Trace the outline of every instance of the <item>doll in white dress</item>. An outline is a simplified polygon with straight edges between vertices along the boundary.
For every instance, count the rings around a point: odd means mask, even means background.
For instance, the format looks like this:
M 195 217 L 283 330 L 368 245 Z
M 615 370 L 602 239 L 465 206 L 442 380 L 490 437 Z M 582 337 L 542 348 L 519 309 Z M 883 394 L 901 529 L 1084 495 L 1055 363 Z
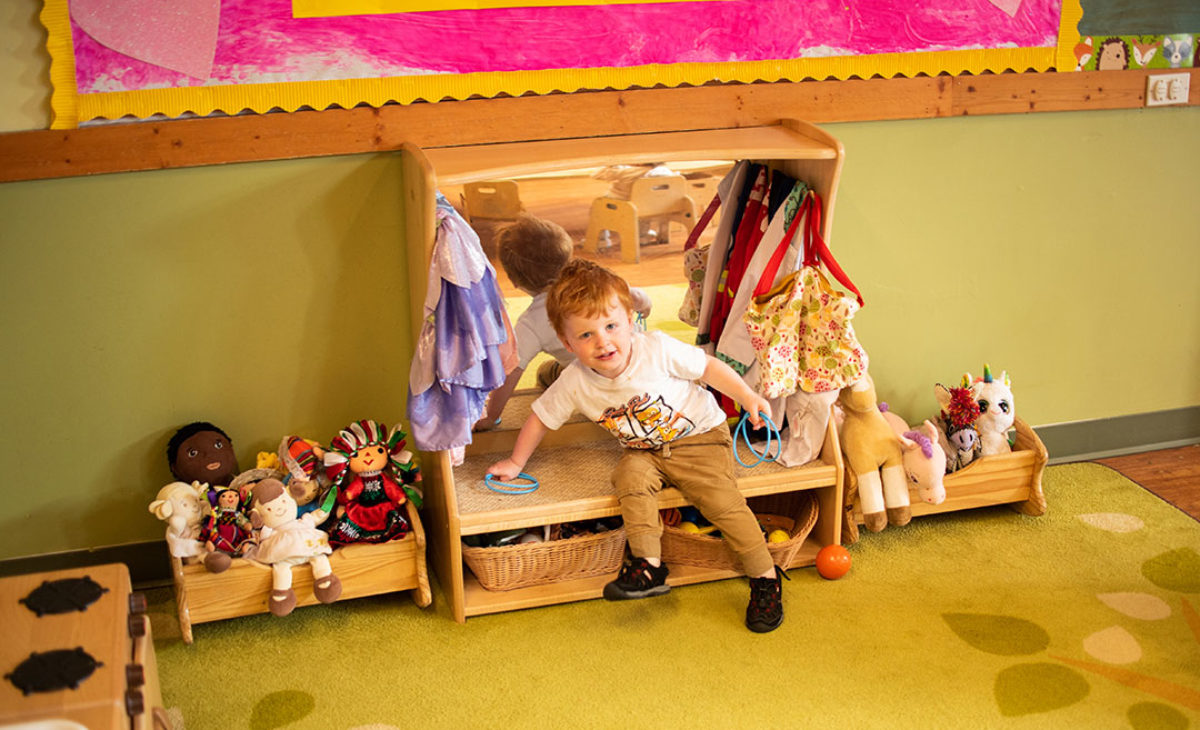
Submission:
M 308 563 L 313 567 L 313 594 L 321 603 L 331 603 L 340 597 L 343 585 L 333 572 L 328 557 L 332 552 L 327 533 L 315 527 L 327 518 L 327 513 L 319 509 L 299 517 L 297 503 L 278 479 L 266 478 L 253 486 L 252 524 L 260 528 L 258 551 L 253 559 L 273 566 L 273 584 L 269 602 L 269 611 L 276 616 L 285 616 L 293 610 L 298 601 L 292 586 L 292 566 Z

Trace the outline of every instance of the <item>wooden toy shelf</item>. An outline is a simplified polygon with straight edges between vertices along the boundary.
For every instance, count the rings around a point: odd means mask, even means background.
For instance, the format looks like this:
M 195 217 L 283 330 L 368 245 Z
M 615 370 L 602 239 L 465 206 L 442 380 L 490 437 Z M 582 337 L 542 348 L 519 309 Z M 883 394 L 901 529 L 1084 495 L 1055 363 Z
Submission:
M 425 150 L 404 145 L 401 156 L 406 195 L 406 237 L 410 244 L 408 265 L 413 332 L 420 333 L 437 222 L 435 212 L 438 186 L 624 164 L 755 160 L 805 182 L 826 201 L 822 233 L 829 240 L 844 149 L 836 138 L 806 122 L 786 118 L 773 125 L 434 148 Z M 421 453 L 426 496 L 426 517 L 431 560 L 457 621 L 475 615 L 598 597 L 609 576 L 574 580 L 503 591 L 485 591 L 463 565 L 462 536 L 511 528 L 544 525 L 619 514 L 608 476 L 620 452 L 610 436 L 589 422 L 570 423 L 547 436 L 526 469 L 541 479 L 540 489 L 528 495 L 500 495 L 489 492 L 480 482 L 485 468 L 510 450 L 520 421 L 504 424 L 501 431 L 476 435 L 461 466 L 452 469 L 448 452 Z M 749 496 L 814 489 L 818 502 L 818 521 L 792 565 L 811 564 L 819 547 L 840 542 L 844 470 L 835 430 L 829 430 L 819 461 L 792 469 L 772 465 L 739 472 L 739 487 Z M 672 567 L 670 582 L 675 585 L 734 576 L 735 572 Z M 578 464 L 566 479 L 550 476 L 546 466 L 558 460 Z M 660 501 L 663 508 L 685 504 L 675 490 L 665 491 Z
M 402 539 L 380 544 L 356 544 L 336 548 L 330 558 L 331 566 L 344 588 L 338 602 L 360 597 L 408 590 L 417 606 L 428 606 L 432 599 L 426 564 L 426 536 L 418 513 L 410 501 L 406 506 L 412 531 Z M 172 571 L 182 639 L 190 645 L 193 641 L 192 624 L 269 612 L 268 599 L 272 586 L 272 566 L 245 559 L 235 559 L 228 570 L 215 574 L 209 572 L 199 563 L 185 565 L 178 557 L 172 557 Z M 312 574 L 309 565 L 293 567 L 293 585 L 300 607 L 318 604 L 312 592 Z
M 516 431 L 508 430 L 481 435 L 460 466 L 452 468 L 436 481 L 441 487 L 434 498 L 430 479 L 426 479 L 427 500 L 447 525 L 443 539 L 433 554 L 439 579 L 451 602 L 456 621 L 470 616 L 601 597 L 603 585 L 615 576 L 607 575 L 502 591 L 487 591 L 462 563 L 462 536 L 619 515 L 620 509 L 609 479 L 622 447 L 591 423 L 575 422 L 548 436 L 525 468 L 539 479 L 540 487 L 530 494 L 511 495 L 492 492 L 482 482 L 487 467 L 510 453 Z M 767 462 L 751 469 L 735 465 L 739 488 L 746 497 L 814 489 L 818 504 L 817 524 L 787 568 L 811 565 L 819 548 L 839 541 L 843 463 L 832 418 L 819 459 L 806 465 L 790 468 Z M 669 583 L 675 586 L 739 576 L 740 572 L 672 564 Z M 660 508 L 682 507 L 688 503 L 676 489 L 666 487 L 659 497 Z M 534 395 L 517 395 L 515 408 L 519 413 Z

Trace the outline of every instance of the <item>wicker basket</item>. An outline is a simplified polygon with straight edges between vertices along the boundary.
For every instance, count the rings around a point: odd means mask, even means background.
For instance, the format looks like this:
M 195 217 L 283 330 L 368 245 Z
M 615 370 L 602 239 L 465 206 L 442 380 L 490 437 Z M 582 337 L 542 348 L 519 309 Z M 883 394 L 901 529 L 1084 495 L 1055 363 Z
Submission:
M 464 543 L 462 548 L 464 561 L 485 589 L 493 591 L 502 591 L 561 581 L 616 573 L 623 560 L 625 544 L 625 530 L 619 529 L 558 540 L 493 547 L 469 547 Z
M 784 542 L 768 542 L 767 545 L 775 564 L 785 569 L 789 568 L 815 525 L 818 514 L 817 499 L 811 491 L 799 491 L 751 498 L 747 502 L 760 522 L 772 529 L 784 529 L 791 537 Z M 676 527 L 664 526 L 662 541 L 662 559 L 664 563 L 707 568 L 741 571 L 740 561 L 724 540 L 718 537 L 688 533 Z

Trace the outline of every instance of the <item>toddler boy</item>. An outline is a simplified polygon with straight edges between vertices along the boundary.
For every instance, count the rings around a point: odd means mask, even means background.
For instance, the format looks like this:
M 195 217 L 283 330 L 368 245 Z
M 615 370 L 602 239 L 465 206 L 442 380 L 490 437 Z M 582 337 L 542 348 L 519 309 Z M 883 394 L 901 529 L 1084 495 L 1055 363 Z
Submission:
M 578 259 L 568 262 L 546 294 L 546 314 L 563 347 L 576 358 L 533 404 L 531 413 L 517 437 L 512 456 L 491 466 L 488 472 L 505 481 L 516 478 L 548 430 L 559 429 L 576 410 L 611 432 L 626 449 L 611 476 L 621 507 L 631 557 L 603 591 L 608 600 L 644 598 L 669 592 L 668 569 L 661 561 L 661 527 L 657 497 L 666 481 L 677 488 L 724 536 L 750 578 L 751 595 L 745 622 L 752 631 L 765 632 L 778 628 L 783 619 L 780 579 L 756 519 L 735 484 L 731 438 L 724 414 L 703 382 L 734 399 L 748 412 L 755 427 L 763 424 L 759 412 L 769 412 L 769 404 L 724 363 L 660 332 L 640 332 L 634 326 L 634 304 L 627 283 L 613 272 L 589 261 Z

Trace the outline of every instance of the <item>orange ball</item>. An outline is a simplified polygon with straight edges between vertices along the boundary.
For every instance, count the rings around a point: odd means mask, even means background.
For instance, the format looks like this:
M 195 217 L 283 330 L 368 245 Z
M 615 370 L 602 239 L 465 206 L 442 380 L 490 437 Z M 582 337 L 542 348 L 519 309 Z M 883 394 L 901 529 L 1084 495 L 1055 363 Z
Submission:
M 841 578 L 851 569 L 851 557 L 848 551 L 842 545 L 832 544 L 821 548 L 816 557 L 816 567 L 820 576 L 829 580 L 835 580 Z

